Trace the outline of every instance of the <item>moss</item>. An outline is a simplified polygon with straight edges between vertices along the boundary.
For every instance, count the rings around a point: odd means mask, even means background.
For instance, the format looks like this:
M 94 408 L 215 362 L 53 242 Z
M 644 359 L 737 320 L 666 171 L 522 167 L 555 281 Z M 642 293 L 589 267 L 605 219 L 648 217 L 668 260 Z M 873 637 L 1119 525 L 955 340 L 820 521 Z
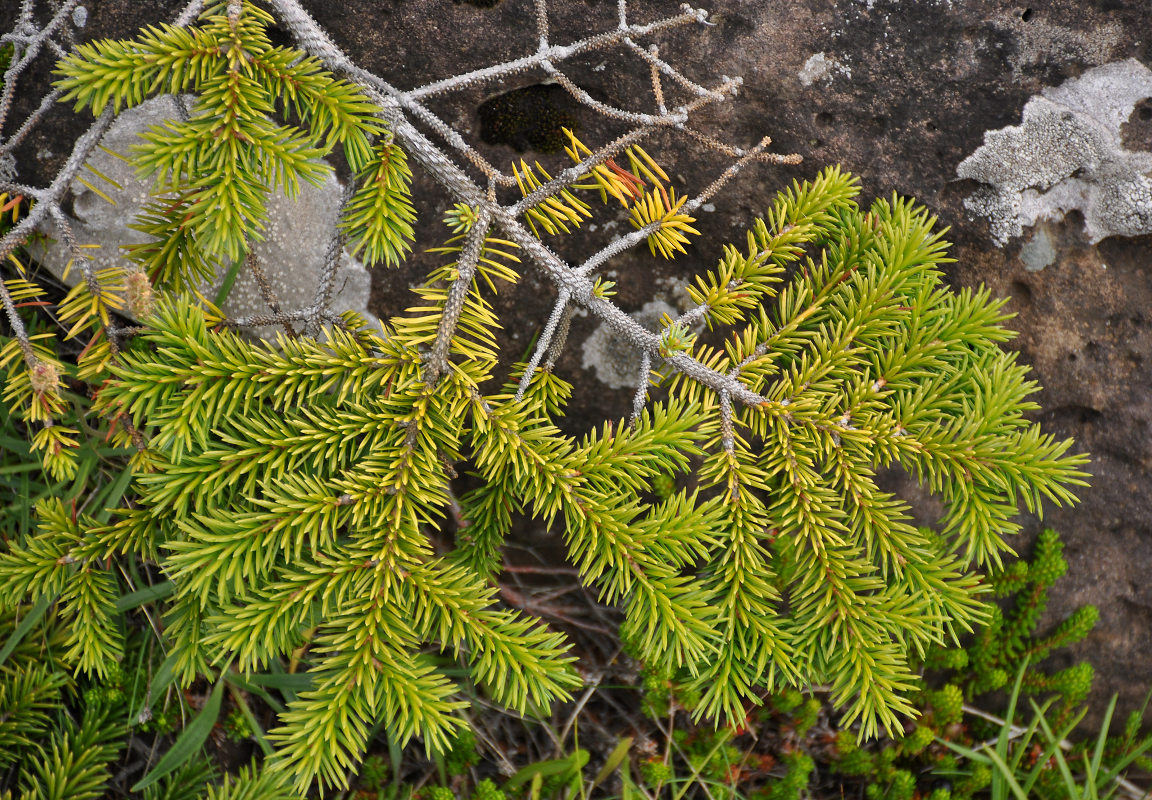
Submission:
M 567 143 L 562 128 L 578 130 L 579 126 L 573 107 L 573 103 L 562 87 L 554 84 L 535 84 L 510 91 L 485 100 L 477 110 L 481 124 L 480 137 L 484 142 L 495 145 L 505 144 L 520 152 L 531 150 L 543 153 L 557 152 Z

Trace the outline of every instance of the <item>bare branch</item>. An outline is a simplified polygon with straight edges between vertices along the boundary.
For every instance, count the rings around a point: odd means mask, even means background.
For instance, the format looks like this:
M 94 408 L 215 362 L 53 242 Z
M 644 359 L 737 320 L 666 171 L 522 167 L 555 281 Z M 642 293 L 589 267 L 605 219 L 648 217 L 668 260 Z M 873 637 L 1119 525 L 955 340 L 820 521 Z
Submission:
M 735 448 L 735 439 L 733 421 L 733 412 L 730 395 L 726 390 L 719 393 L 719 399 L 721 426 L 721 443 L 725 452 L 732 453 Z
M 667 112 L 663 90 L 661 83 L 661 76 L 658 59 L 656 57 L 659 51 L 657 45 L 652 45 L 649 51 L 654 58 L 650 63 L 650 79 L 652 83 L 654 96 L 658 110 L 662 114 L 666 114 Z
M 540 44 L 540 50 L 544 50 L 548 48 L 549 30 L 549 25 L 547 5 L 547 0 L 534 0 L 537 28 L 537 33 Z
M 28 117 L 15 134 L 0 143 L 0 156 L 9 154 L 17 147 L 60 97 L 61 92 L 54 89 L 45 95 L 37 109 Z M 2 120 L 0 120 L 0 126 L 2 126 Z
M 245 257 L 245 266 L 252 274 L 256 282 L 262 297 L 272 312 L 272 317 L 283 318 L 283 313 L 274 289 L 268 279 L 266 274 L 253 249 L 249 244 Z M 297 338 L 297 333 L 290 323 L 285 320 L 282 324 L 287 335 L 291 338 Z
M 347 239 L 344 229 L 337 225 L 334 229 L 325 254 L 324 262 L 314 297 L 313 306 L 318 312 L 327 311 L 330 304 L 336 275 L 339 269 L 343 250 Z M 350 182 L 343 190 L 337 217 L 341 217 L 345 207 L 354 194 L 354 184 Z M 312 336 L 318 333 L 318 323 L 319 315 L 310 320 L 305 332 Z
M 708 103 L 722 101 L 734 96 L 742 82 L 741 78 L 724 78 L 716 88 L 698 96 L 688 104 L 678 107 L 669 113 L 649 114 L 623 110 L 597 100 L 573 82 L 549 62 L 545 62 L 543 66 L 556 81 L 578 101 L 608 117 L 640 125 L 679 126 L 687 121 L 691 112 Z
M 631 423 L 635 424 L 639 419 L 647 402 L 649 381 L 651 369 L 651 356 L 646 352 L 641 354 L 640 371 L 640 375 L 634 395 L 633 400 L 633 406 L 631 418 Z
M 0 97 L 0 132 L 2 132 L 16 88 L 17 78 L 37 56 L 41 48 L 47 43 L 52 43 L 51 37 L 69 17 L 78 0 L 66 0 L 59 8 L 54 16 L 44 27 L 37 29 L 31 22 L 31 3 L 22 6 L 20 18 L 16 28 L 13 32 L 0 35 L 0 44 L 11 43 L 15 49 L 10 65 L 3 78 L 3 88 Z
M 607 48 L 620 43 L 626 38 L 650 35 L 670 28 L 701 21 L 701 13 L 684 5 L 681 14 L 644 25 L 629 26 L 610 32 L 589 37 L 567 45 L 552 45 L 540 48 L 536 53 L 511 61 L 451 77 L 402 93 L 407 99 L 416 100 L 470 86 L 480 82 L 495 80 L 538 67 L 545 68 L 545 63 L 561 62 L 583 53 Z
M 575 307 L 572 303 L 568 303 L 565 307 L 559 322 L 558 328 L 549 346 L 547 359 L 543 367 L 548 370 L 553 370 L 558 359 L 562 352 L 568 337 L 572 315 Z
M 537 342 L 535 350 L 520 380 L 516 396 L 517 401 L 522 399 L 541 360 L 550 347 L 563 319 L 567 317 L 570 297 L 562 291 L 551 313 L 545 328 Z
M 669 77 L 676 83 L 692 95 L 707 93 L 707 89 L 701 85 L 689 79 L 673 66 L 660 59 L 657 52 L 644 48 L 629 37 L 623 41 L 634 53 L 644 59 L 652 66 L 658 69 L 660 73 Z
M 446 370 L 451 342 L 464 307 L 466 296 L 471 287 L 491 221 L 490 212 L 482 208 L 466 237 L 457 262 L 458 276 L 449 289 L 436 339 L 426 365 L 424 379 L 430 386 Z

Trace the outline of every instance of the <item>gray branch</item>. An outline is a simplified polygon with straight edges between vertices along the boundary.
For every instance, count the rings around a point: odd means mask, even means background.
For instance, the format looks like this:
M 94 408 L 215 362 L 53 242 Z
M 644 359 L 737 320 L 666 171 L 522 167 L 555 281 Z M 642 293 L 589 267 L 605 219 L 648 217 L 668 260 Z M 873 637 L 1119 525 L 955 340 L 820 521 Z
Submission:
M 398 141 L 432 178 L 454 197 L 486 214 L 508 239 L 516 243 L 540 271 L 563 293 L 595 315 L 619 337 L 632 345 L 640 353 L 660 358 L 660 337 L 644 328 L 614 304 L 593 294 L 593 282 L 587 275 L 574 269 L 533 235 L 519 220 L 512 207 L 504 206 L 488 198 L 486 192 L 406 118 L 401 110 L 414 110 L 419 104 L 378 77 L 355 65 L 295 0 L 270 0 L 273 7 L 302 48 L 321 60 L 327 68 L 356 80 L 381 105 Z M 748 405 L 760 405 L 767 400 L 734 378 L 711 369 L 685 353 L 675 353 L 664 361 L 688 377 L 719 393 L 726 392 L 732 400 Z M 723 93 L 739 85 L 739 78 L 726 78 L 717 90 L 697 98 L 668 116 L 645 114 L 628 116 L 640 124 L 668 125 L 685 121 L 689 109 L 723 97 Z M 702 12 L 693 18 L 702 21 Z
M 483 250 L 487 232 L 491 223 L 491 216 L 488 210 L 482 207 L 466 237 L 457 261 L 457 277 L 448 291 L 442 318 L 437 331 L 437 337 L 426 366 L 425 381 L 429 384 L 433 383 L 446 371 L 451 341 L 454 335 Z
M 567 317 L 570 298 L 568 294 L 561 292 L 550 316 L 545 328 L 538 341 L 534 352 L 521 378 L 515 399 L 518 401 L 522 399 L 544 355 L 550 348 L 563 319 Z

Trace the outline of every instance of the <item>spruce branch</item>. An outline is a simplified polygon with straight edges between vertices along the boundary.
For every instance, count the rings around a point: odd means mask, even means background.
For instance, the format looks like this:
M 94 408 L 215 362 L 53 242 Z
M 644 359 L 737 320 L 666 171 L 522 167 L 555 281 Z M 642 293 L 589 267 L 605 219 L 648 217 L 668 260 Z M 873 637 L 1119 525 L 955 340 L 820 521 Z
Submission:
M 625 611 L 621 635 L 635 654 L 661 673 L 681 669 L 703 698 L 693 713 L 739 723 L 764 692 L 818 681 L 866 734 L 895 728 L 912 708 L 910 657 L 955 636 L 986 613 L 974 573 L 1008 553 L 1015 510 L 1071 501 L 1085 460 L 1026 421 L 1035 389 L 1024 368 L 1002 353 L 1004 311 L 985 291 L 950 293 L 940 282 L 947 247 L 928 213 L 900 197 L 858 206 L 856 180 L 834 168 L 781 192 L 763 217 L 688 286 L 693 307 L 649 332 L 612 300 L 612 285 L 595 272 L 643 240 L 667 258 L 689 247 L 694 213 L 753 162 L 792 163 L 797 158 L 722 142 L 693 127 L 700 108 L 734 97 L 739 78 L 694 83 L 640 39 L 706 17 L 695 9 L 637 26 L 620 0 L 616 30 L 552 45 L 546 0 L 535 0 L 535 51 L 511 62 L 405 91 L 355 65 L 294 0 L 269 0 L 268 9 L 233 0 L 206 10 L 190 4 L 175 26 L 151 27 L 133 41 L 83 45 L 61 63 L 62 96 L 109 115 L 158 91 L 190 91 L 198 98 L 185 115 L 150 132 L 133 160 L 158 178 L 160 194 L 138 224 L 157 240 L 132 251 L 131 264 L 102 271 L 87 263 L 62 214 L 63 187 L 18 187 L 33 207 L 0 246 L 5 257 L 28 238 L 27 218 L 56 219 L 86 275 L 55 313 L 71 334 L 91 334 L 80 374 L 101 386 L 91 409 L 105 420 L 117 446 L 139 445 L 127 506 L 106 523 L 44 505 L 40 530 L 0 555 L 5 606 L 51 595 L 85 629 L 70 638 L 67 657 L 86 664 L 119 651 L 113 619 L 116 574 L 101 559 L 143 558 L 173 583 L 161 623 L 173 673 L 182 685 L 234 662 L 246 674 L 286 659 L 308 682 L 277 719 L 275 769 L 299 791 L 345 786 L 377 723 L 398 743 L 419 736 L 430 751 L 443 750 L 460 724 L 461 692 L 448 671 L 456 658 L 489 696 L 523 713 L 568 696 L 578 683 L 564 639 L 518 610 L 519 592 L 494 585 L 515 514 L 526 513 L 559 530 L 579 579 Z M 245 254 L 261 230 L 269 190 L 304 191 L 329 168 L 313 158 L 339 150 L 354 177 L 309 306 L 281 308 L 273 284 L 260 280 L 271 312 L 233 321 L 188 295 L 222 258 Z M 530 70 L 554 77 L 580 105 L 626 125 L 623 134 L 595 150 L 569 134 L 571 166 L 555 175 L 525 159 L 502 173 L 426 104 L 442 94 Z M 375 332 L 327 307 L 344 238 L 369 262 L 397 263 L 411 246 L 410 164 L 445 188 L 452 203 L 444 262 L 416 290 L 416 303 Z M 635 351 L 621 360 L 640 369 L 630 417 L 574 439 L 556 425 L 573 388 L 552 372 L 579 307 Z M 517 281 L 523 260 L 539 271 L 556 295 L 533 354 L 498 391 L 489 390 L 500 356 L 495 291 Z M 34 326 L 0 349 L 0 365 L 13 368 L 4 396 L 35 402 L 36 447 L 64 448 L 63 405 L 46 373 L 38 397 L 27 367 L 61 364 Z M 652 84 L 651 109 L 594 99 L 566 76 L 569 58 L 610 47 L 635 57 Z M 702 192 L 682 191 L 640 144 L 657 132 L 729 159 Z M 593 214 L 581 191 L 627 212 L 635 229 L 569 264 L 542 237 L 570 233 Z M 941 538 L 912 528 L 906 503 L 877 487 L 878 469 L 902 466 L 945 504 Z M 7 281 L 0 302 L 15 320 L 39 288 Z M 246 340 L 237 327 L 282 324 L 292 333 L 266 345 Z M 301 47 L 273 46 L 266 29 L 278 19 Z M 455 550 L 440 556 L 446 517 L 460 521 Z M 450 482 L 467 469 L 476 486 L 457 500 Z M 129 334 L 112 316 L 129 305 L 139 318 Z M 68 162 L 76 177 L 95 139 Z M 647 404 L 650 383 L 669 393 L 667 401 Z M 712 345 L 696 334 L 702 326 L 721 330 Z
M 4 718 L 5 724 L 0 730 L 0 767 L 8 767 L 18 760 L 21 749 L 30 747 L 50 731 L 53 718 L 61 711 L 60 692 L 68 682 L 67 672 L 56 670 L 47 662 L 8 670 L 0 674 L 0 718 Z
M 50 749 L 45 752 L 42 759 L 33 759 L 29 770 L 21 775 L 21 796 L 33 800 L 53 800 L 64 797 L 80 800 L 97 800 L 105 794 L 105 784 L 110 776 L 109 768 L 123 743 L 113 740 L 118 731 L 111 723 L 112 710 L 98 705 L 88 707 L 79 725 L 66 716 L 63 725 L 52 738 Z
M 548 198 L 553 197 L 562 190 L 584 179 L 597 167 L 653 133 L 656 128 L 648 126 L 635 128 L 595 151 L 591 152 L 581 160 L 575 157 L 575 148 L 567 151 L 579 162 L 537 186 L 508 210 L 512 215 L 519 216 L 529 209 L 537 207 Z M 575 142 L 574 138 L 570 132 L 569 138 Z

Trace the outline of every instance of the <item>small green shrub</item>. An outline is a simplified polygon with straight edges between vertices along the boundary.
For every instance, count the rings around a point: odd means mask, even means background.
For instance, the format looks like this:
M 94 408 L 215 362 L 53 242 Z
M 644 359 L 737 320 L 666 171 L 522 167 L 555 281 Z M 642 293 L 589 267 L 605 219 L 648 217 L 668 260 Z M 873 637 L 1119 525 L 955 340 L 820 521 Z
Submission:
M 989 573 L 987 580 L 995 596 L 1003 599 L 1007 613 L 996 606 L 985 624 L 978 627 L 965 648 L 935 649 L 927 655 L 924 666 L 942 683 L 938 689 L 924 688 L 918 698 L 919 724 L 877 753 L 857 742 L 850 729 L 837 733 L 834 767 L 842 775 L 862 778 L 871 797 L 904 796 L 909 776 L 921 775 L 918 790 L 954 800 L 967 800 L 990 786 L 997 766 L 984 757 L 957 759 L 944 745 L 968 752 L 981 740 L 999 741 L 1007 729 L 964 712 L 964 702 L 979 703 L 984 694 L 1005 687 L 1005 675 L 1020 676 L 1012 700 L 1029 694 L 1049 697 L 1042 710 L 1043 724 L 1062 731 L 1070 721 L 1084 716 L 1083 703 L 1091 687 L 1092 667 L 1083 661 L 1057 673 L 1047 673 L 1033 664 L 1056 649 L 1075 643 L 1088 635 L 1098 616 L 1094 606 L 1082 606 L 1048 633 L 1037 630 L 1052 587 L 1067 571 L 1058 534 L 1048 528 L 1039 534 L 1030 558 L 1013 562 Z M 1122 734 L 1106 738 L 1101 761 L 1102 769 L 1132 760 L 1141 766 L 1148 763 L 1141 754 L 1152 738 L 1140 736 L 1141 712 L 1130 714 Z M 1037 773 L 1030 788 L 1033 797 L 1055 800 L 1067 796 L 1068 786 L 1056 768 Z M 1075 764 L 1093 744 L 1083 742 L 1072 747 L 1064 757 Z M 1041 723 L 1036 721 L 1033 736 L 1044 743 Z M 1012 743 L 1010 753 L 1019 757 L 1022 746 Z M 950 783 L 947 789 L 931 786 L 942 779 Z

